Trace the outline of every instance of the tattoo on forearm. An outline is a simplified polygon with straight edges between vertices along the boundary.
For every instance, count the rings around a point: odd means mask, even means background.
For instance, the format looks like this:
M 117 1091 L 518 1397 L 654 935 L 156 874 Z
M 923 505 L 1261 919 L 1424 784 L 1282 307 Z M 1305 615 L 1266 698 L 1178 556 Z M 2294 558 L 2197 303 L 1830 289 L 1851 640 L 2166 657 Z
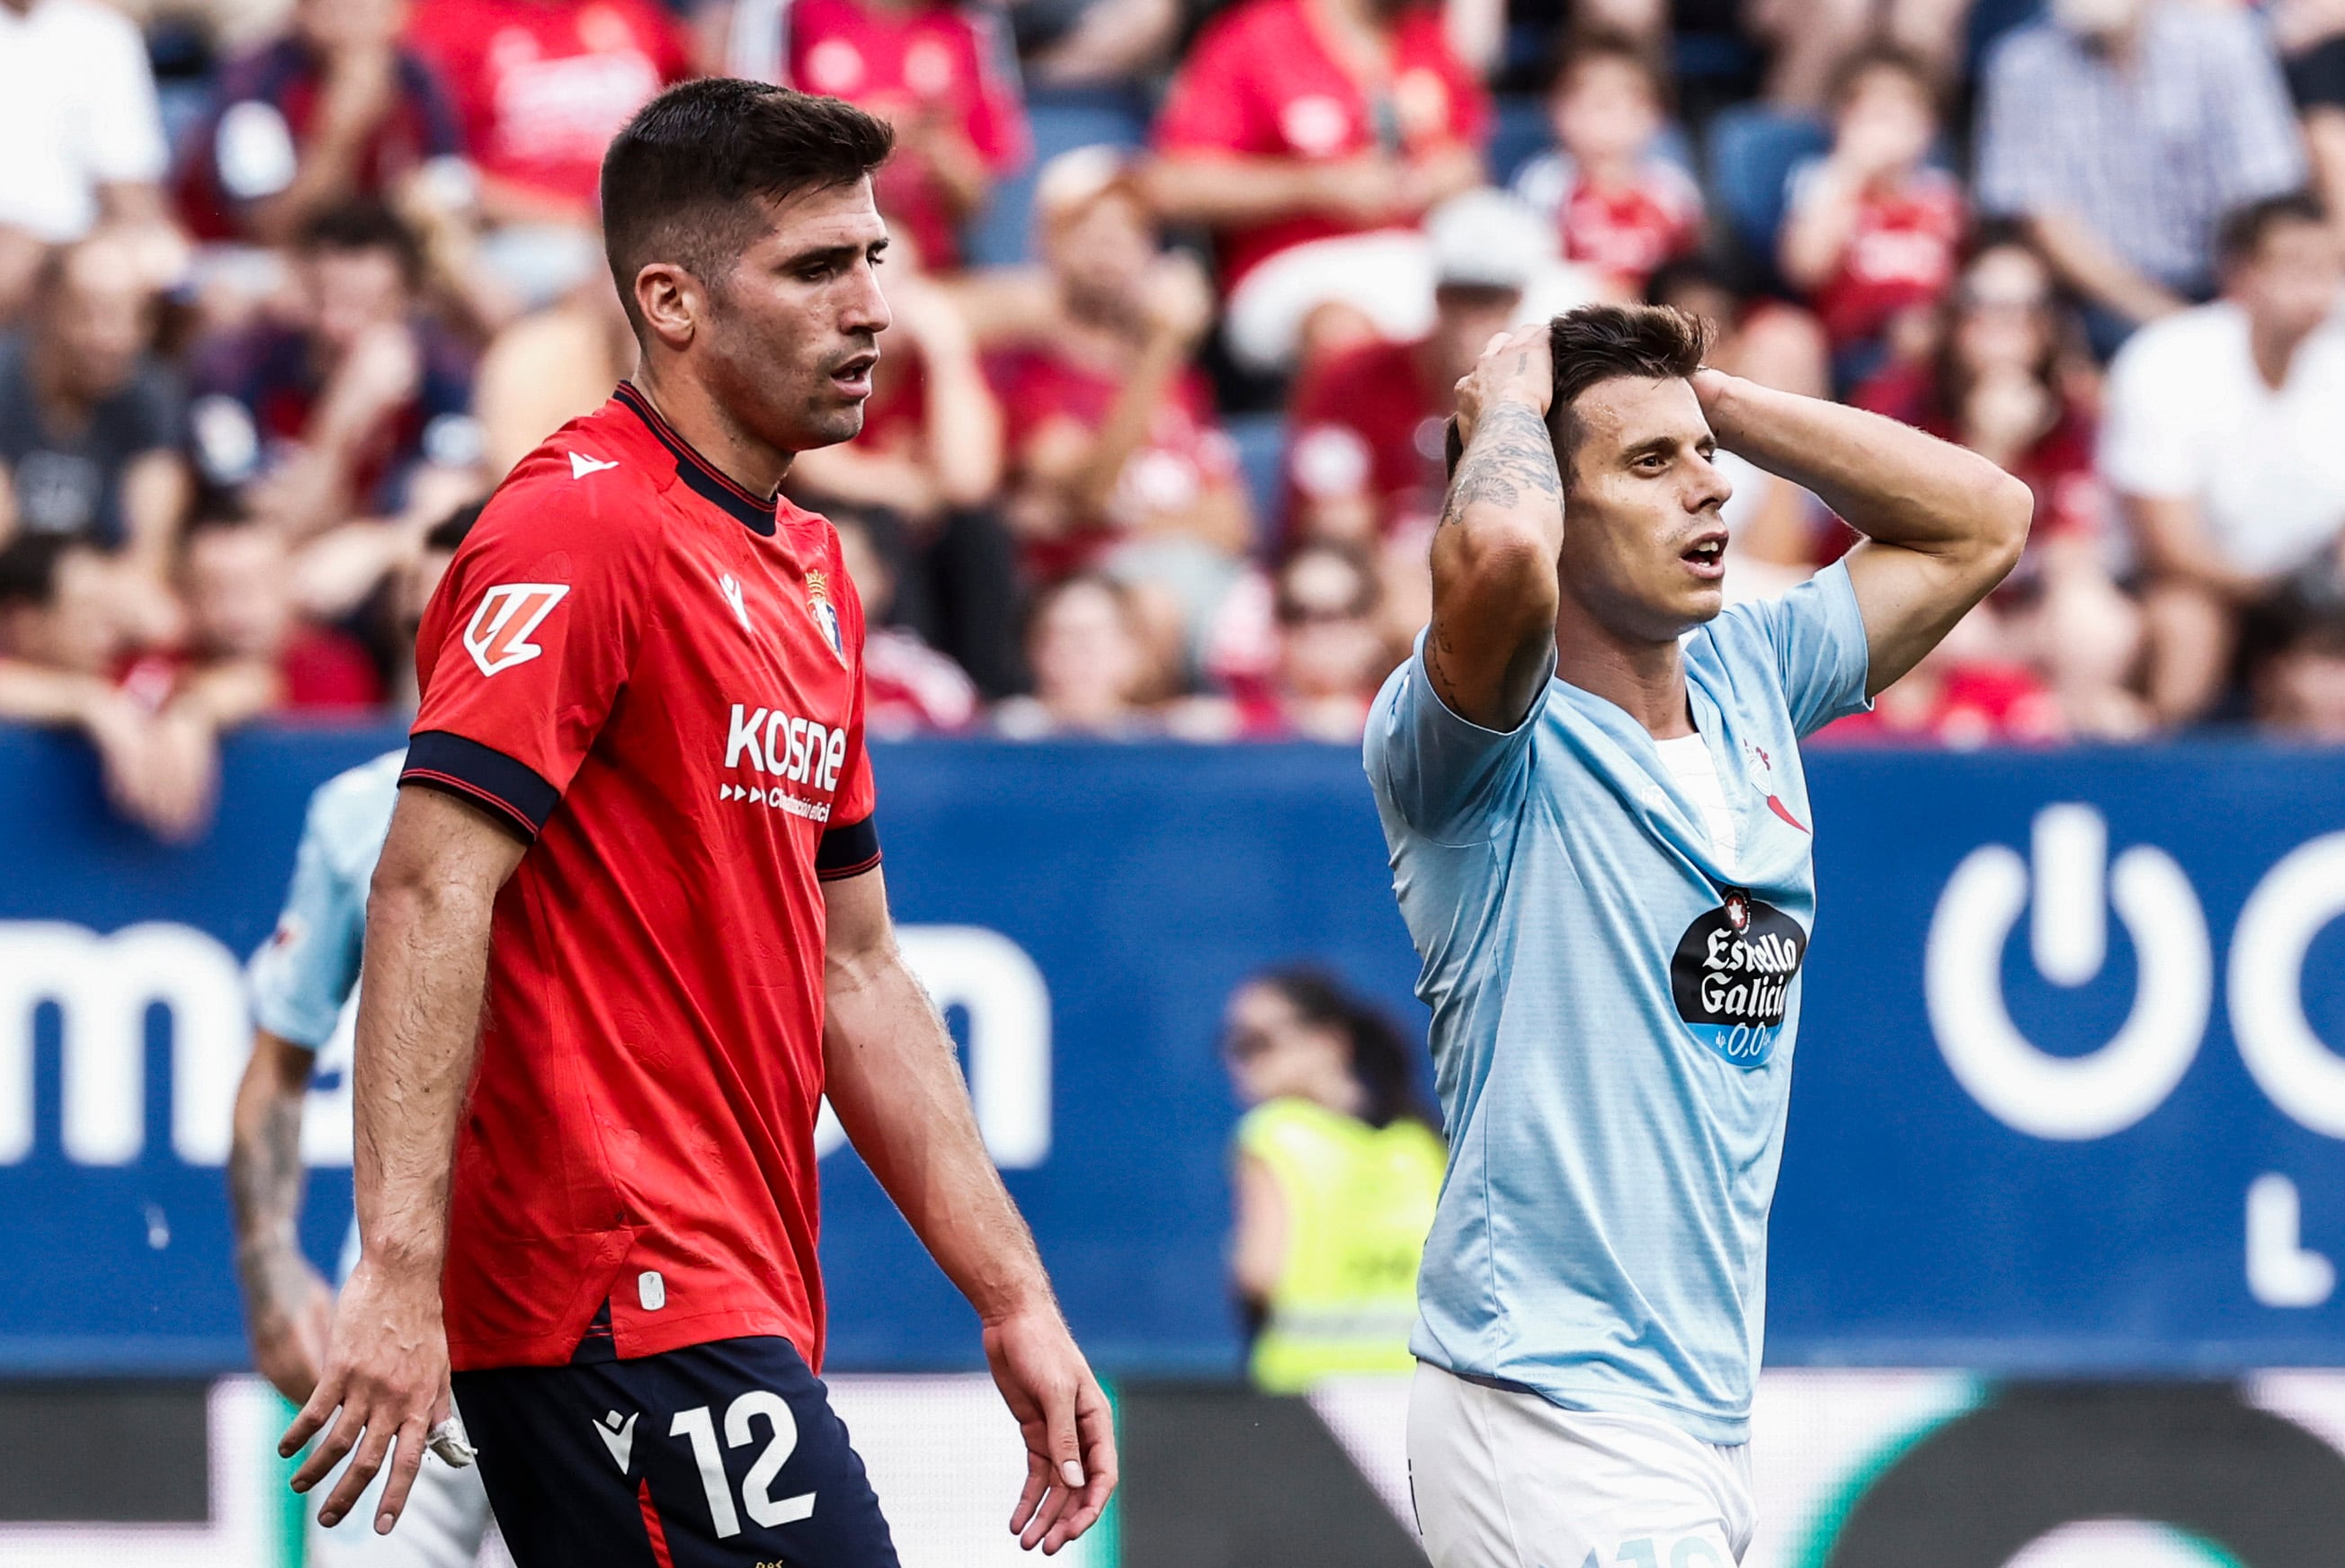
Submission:
M 300 1098 L 272 1100 L 254 1139 L 238 1141 L 229 1151 L 228 1177 L 239 1273 L 249 1299 L 264 1300 L 280 1277 L 280 1253 L 289 1261 L 289 1233 L 299 1210 L 304 1170 L 299 1155 Z
M 1552 440 L 1544 420 L 1530 407 L 1508 401 L 1483 412 L 1450 484 L 1440 522 L 1445 528 L 1460 520 L 1468 507 L 1479 503 L 1510 507 L 1521 504 L 1528 493 L 1560 501 L 1562 486 Z

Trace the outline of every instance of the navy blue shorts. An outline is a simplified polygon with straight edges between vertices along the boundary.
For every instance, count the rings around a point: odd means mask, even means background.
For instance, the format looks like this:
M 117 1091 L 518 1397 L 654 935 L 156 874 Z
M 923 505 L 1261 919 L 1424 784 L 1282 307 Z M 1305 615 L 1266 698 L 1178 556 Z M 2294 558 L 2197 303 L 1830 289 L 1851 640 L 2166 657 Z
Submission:
M 748 1336 L 633 1360 L 582 1359 L 568 1365 L 457 1372 L 452 1386 L 496 1519 L 519 1568 L 739 1568 L 753 1563 L 787 1563 L 793 1568 L 897 1568 L 898 1561 L 872 1487 L 823 1386 L 786 1339 Z

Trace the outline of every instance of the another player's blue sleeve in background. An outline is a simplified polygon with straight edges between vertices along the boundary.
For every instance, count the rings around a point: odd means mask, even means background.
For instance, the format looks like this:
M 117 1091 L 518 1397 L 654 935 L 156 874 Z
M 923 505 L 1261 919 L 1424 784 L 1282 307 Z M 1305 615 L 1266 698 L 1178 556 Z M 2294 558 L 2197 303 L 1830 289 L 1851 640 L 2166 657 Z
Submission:
M 348 835 L 334 791 L 339 779 L 320 787 L 310 801 L 289 889 L 274 933 L 253 956 L 248 973 L 252 1015 L 258 1027 L 293 1044 L 314 1051 L 321 1049 L 333 1035 L 344 1003 L 358 976 L 367 892 L 374 857 L 370 850 L 353 866 L 341 841 Z
M 1462 844 L 1484 839 L 1520 800 L 1528 773 L 1533 731 L 1546 705 L 1553 670 L 1553 652 L 1529 710 L 1514 730 L 1490 731 L 1455 713 L 1434 689 L 1423 659 L 1426 632 L 1420 632 L 1412 657 L 1387 679 L 1370 712 L 1364 744 L 1364 763 L 1379 800 L 1414 832 L 1434 841 Z
M 1748 620 L 1771 650 L 1785 701 L 1798 735 L 1803 737 L 1835 720 L 1871 707 L 1866 693 L 1870 659 L 1866 631 L 1844 561 L 1834 563 L 1778 598 L 1737 604 L 1726 614 Z

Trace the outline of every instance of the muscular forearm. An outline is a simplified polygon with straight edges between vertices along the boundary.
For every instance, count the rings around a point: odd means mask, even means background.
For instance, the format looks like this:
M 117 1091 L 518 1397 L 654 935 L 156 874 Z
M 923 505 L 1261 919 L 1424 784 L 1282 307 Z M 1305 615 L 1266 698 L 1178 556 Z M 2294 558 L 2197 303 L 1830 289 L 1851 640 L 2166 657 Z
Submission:
M 235 1102 L 228 1173 L 236 1260 L 249 1300 L 267 1300 L 274 1284 L 273 1270 L 283 1261 L 298 1256 L 297 1231 L 304 1175 L 299 1148 L 299 1129 L 312 1054 L 265 1031 L 259 1032 Z
M 1050 1300 L 1049 1285 L 1030 1235 L 984 1148 L 950 1039 L 934 1008 L 890 942 L 881 951 L 830 960 L 825 1047 L 830 1102 L 863 1158 L 943 1271 L 989 1323 Z
M 1764 469 L 1813 491 L 1860 532 L 1881 541 L 1931 552 L 2011 548 L 2023 542 L 2031 502 L 2024 485 L 1979 455 L 1889 419 L 1836 403 L 1776 390 L 1707 370 L 1700 385 L 1711 427 L 1721 445 Z
M 1563 488 L 1549 432 L 1542 411 L 1524 401 L 1505 400 L 1480 410 L 1455 468 L 1431 551 L 1436 607 L 1426 647 L 1428 670 L 1443 698 L 1458 713 L 1487 727 L 1510 729 L 1527 710 L 1545 672 L 1559 601 L 1558 561 L 1563 536 Z

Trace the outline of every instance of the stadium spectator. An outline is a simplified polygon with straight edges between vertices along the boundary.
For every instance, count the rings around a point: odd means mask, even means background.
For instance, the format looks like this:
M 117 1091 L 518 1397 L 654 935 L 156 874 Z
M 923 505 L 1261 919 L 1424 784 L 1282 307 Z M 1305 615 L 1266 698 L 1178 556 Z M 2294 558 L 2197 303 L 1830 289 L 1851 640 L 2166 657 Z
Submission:
M 1598 271 L 1618 298 L 1636 298 L 1654 268 L 1700 246 L 1704 214 L 1700 188 L 1683 167 L 1656 148 L 1668 117 L 1667 85 L 1647 51 L 1625 35 L 1599 33 L 1569 44 L 1550 92 L 1548 107 L 1557 147 L 1518 170 L 1512 189 L 1556 225 L 1562 256 Z
M 23 305 L 43 248 L 78 240 L 101 221 L 136 229 L 170 248 L 159 183 L 167 171 L 168 153 L 145 46 L 135 26 L 114 9 L 91 0 L 0 0 L 0 321 L 10 320 Z
M 1987 214 L 2023 218 L 2067 285 L 2083 297 L 2096 351 L 2107 356 L 2135 327 L 2203 299 L 2214 281 L 2216 230 L 2223 216 L 2238 206 L 2297 188 L 2306 177 L 2301 142 L 2269 42 L 2243 9 L 2160 0 L 2055 0 L 2050 16 L 2006 35 L 1987 59 L 1978 126 L 1977 204 Z
M 1227 344 L 1240 365 L 1258 372 L 1275 371 L 1373 337 L 1419 337 L 1429 326 L 1432 277 L 1417 220 L 1445 198 L 1480 183 L 1490 106 L 1479 81 L 1451 52 L 1438 11 L 1412 0 L 1244 0 L 1209 24 L 1172 84 L 1155 131 L 1156 159 L 1147 176 L 1152 202 L 1167 220 L 1208 226 L 1218 238 Z
M 1232 1280 L 1247 1333 L 1249 1375 L 1264 1391 L 1299 1394 L 1330 1375 L 1408 1371 L 1417 1268 L 1447 1160 L 1436 1120 L 1411 1077 L 1412 1050 L 1390 1018 L 1318 970 L 1291 966 L 1251 978 L 1230 997 L 1220 1046 L 1237 1096 L 1248 1107 L 1234 1137 L 1235 1218 L 1231 1244 Z
M 1885 46 L 1853 55 L 1833 89 L 1833 145 L 1828 156 L 1802 164 L 1792 176 L 1779 260 L 1783 278 L 1810 299 L 1833 347 L 1837 383 L 1848 387 L 1877 369 L 1901 341 L 1910 347 L 1923 335 L 1928 315 L 1952 279 L 1964 224 L 1964 198 L 1955 178 L 1926 162 L 1939 129 L 1932 81 L 1920 60 Z
M 242 496 L 255 514 L 301 537 L 353 516 L 438 515 L 478 487 L 479 430 L 470 413 L 471 367 L 459 343 L 416 310 L 415 291 L 421 259 L 411 233 L 387 209 L 362 204 L 323 211 L 305 223 L 293 257 L 297 302 L 289 319 L 263 319 L 199 345 L 195 362 L 194 446 L 206 480 Z
M 1152 662 L 1148 632 L 1132 592 L 1119 582 L 1096 572 L 1080 572 L 1041 590 L 1030 609 L 1026 652 L 1033 675 L 1033 693 L 1002 701 L 994 710 L 994 727 L 1010 739 L 1030 740 L 1071 734 L 1122 740 L 1153 733 L 1158 728 L 1145 704 L 1159 692 L 1160 673 Z
M 1179 0 L 1007 0 L 1005 10 L 1026 81 L 1048 87 L 1123 87 L 1132 82 L 1155 78 L 1165 69 L 1186 17 Z
M 1931 746 L 1969 751 L 1990 745 L 2045 745 L 2069 738 L 2058 700 L 2030 668 L 2009 658 L 1989 618 L 1974 612 L 1905 675 L 1877 696 L 1872 708 L 1840 719 L 1812 739 L 1832 743 Z
M 123 815 L 168 841 L 189 838 L 201 830 L 208 816 L 217 774 L 212 733 L 193 712 L 168 706 L 168 691 L 118 684 L 114 673 L 124 651 L 114 612 L 117 568 L 101 553 L 71 535 L 22 534 L 0 549 L 0 719 L 77 730 L 97 752 L 107 798 Z
M 689 38 L 672 14 L 654 0 L 419 0 L 410 28 L 410 42 L 437 70 L 453 98 L 480 179 L 480 212 L 493 228 L 481 245 L 481 258 L 529 309 L 550 303 L 604 268 L 595 204 L 602 156 L 615 131 L 662 87 L 693 73 Z
M 286 33 L 229 66 L 217 85 L 203 120 L 181 145 L 177 187 L 181 220 L 198 240 L 278 244 L 289 241 L 315 214 L 359 199 L 393 203 L 411 178 L 442 181 L 469 195 L 472 181 L 462 126 L 437 76 L 418 53 L 400 42 L 411 9 L 407 0 L 297 0 Z
M 584 280 L 561 299 L 502 327 L 482 352 L 473 381 L 473 410 L 481 430 L 484 474 L 492 481 L 501 477 L 561 425 L 600 408 L 618 381 L 632 374 L 637 360 L 637 345 L 614 292 L 604 276 Z
M 842 561 L 865 608 L 867 622 L 864 652 L 866 730 L 874 738 L 898 738 L 919 733 L 951 733 L 968 729 L 978 718 L 980 703 L 976 687 L 959 667 L 908 627 L 888 623 L 895 595 L 895 573 L 877 536 L 897 525 L 891 518 L 836 508 L 827 514 L 839 537 Z
M 2100 470 L 2121 501 L 2148 579 L 2148 699 L 2160 720 L 2178 724 L 2203 716 L 2224 693 L 2237 646 L 2238 616 L 2339 539 L 2345 515 L 2345 323 L 2336 315 L 2345 264 L 2325 211 L 2310 197 L 2290 196 L 2255 204 L 2234 215 L 2223 227 L 2224 298 L 2159 321 L 2127 346 L 2109 374 Z
M 1300 377 L 1288 414 L 1292 436 L 1284 463 L 1287 529 L 1291 539 L 1337 541 L 1366 545 L 1397 540 L 1420 552 L 1439 510 L 1443 485 L 1443 427 L 1452 406 L 1454 385 L 1471 367 L 1488 340 L 1524 313 L 1526 293 L 1541 276 L 1553 252 L 1552 241 L 1522 204 L 1484 190 L 1453 198 L 1429 225 L 1436 308 L 1431 331 L 1411 340 L 1376 340 L 1326 359 Z
M 1193 258 L 1163 250 L 1135 187 L 1110 148 L 1084 148 L 1055 159 L 1037 187 L 1037 219 L 1051 289 L 1051 309 L 1026 340 L 995 353 L 987 366 L 1012 437 L 1008 513 L 1032 577 L 1044 582 L 1115 558 L 1148 557 L 1142 573 L 1196 584 L 1206 598 L 1221 588 L 1251 542 L 1252 522 L 1233 443 L 1218 420 L 1210 388 L 1192 359 L 1214 315 L 1211 286 Z
M 2271 11 L 2275 42 L 2282 52 L 2286 81 L 2298 112 L 2311 170 L 2311 183 L 2335 223 L 2345 226 L 2345 5 L 2334 0 L 2282 0 Z
M 2345 603 L 2332 597 L 2321 602 L 2293 595 L 2274 618 L 2271 644 L 2257 663 L 2253 680 L 2256 718 L 2267 733 L 2281 739 L 2345 746 Z
M 917 249 L 908 244 L 900 256 L 891 248 L 887 298 L 893 323 L 884 336 L 861 432 L 853 441 L 797 454 L 785 484 L 791 497 L 818 511 L 835 503 L 890 511 L 909 524 L 898 568 L 898 617 L 952 656 L 990 698 L 1006 694 L 1022 684 L 1018 646 L 1019 590 L 1015 544 L 994 506 L 1002 471 L 1001 411 L 987 381 L 968 319 L 949 291 L 915 271 Z
M 174 688 L 177 701 L 198 701 L 214 730 L 226 730 L 269 713 L 350 713 L 379 705 L 382 693 L 366 650 L 347 633 L 303 622 L 296 612 L 288 551 L 282 534 L 271 526 L 229 516 L 201 517 L 190 529 L 181 574 L 190 632 Z
M 189 475 L 184 460 L 185 398 L 177 378 L 147 352 L 154 301 L 127 248 L 117 238 L 103 235 L 50 254 L 36 290 L 36 307 L 25 329 L 0 342 L 0 534 L 46 533 L 69 537 L 125 556 L 148 583 L 161 585 L 190 495 Z
M 1934 352 L 1927 361 L 1893 367 L 1861 388 L 1853 401 L 1970 448 L 2028 483 L 2035 498 L 2035 521 L 2024 557 L 1982 612 L 2006 661 L 2030 665 L 2059 697 L 2066 723 L 2075 733 L 2107 739 L 2133 738 L 2145 729 L 2147 714 L 2129 688 L 2142 642 L 2140 612 L 2114 582 L 2106 495 L 2095 469 L 2096 415 L 2064 335 L 2050 265 L 2014 233 L 1991 238 L 1974 254 L 1944 315 Z
M 1274 607 L 1278 630 L 1276 663 L 1266 703 L 1245 714 L 1244 733 L 1294 736 L 1357 745 L 1377 687 L 1393 663 L 1392 649 L 1379 620 L 1380 581 L 1371 559 L 1355 547 L 1317 542 L 1297 551 L 1278 571 Z
M 1578 0 L 1572 10 L 1581 25 L 1619 30 L 1656 57 L 1665 57 L 1671 44 L 1671 22 L 1684 31 L 1741 36 L 1768 54 L 1764 95 L 1776 107 L 1807 114 L 1822 107 L 1836 73 L 1850 55 L 1871 44 L 1884 42 L 1926 63 L 1934 81 L 1951 82 L 1958 72 L 1973 0 Z
M 991 9 L 939 0 L 797 0 L 787 9 L 787 82 L 807 90 L 848 100 L 889 122 L 896 133 L 896 153 L 875 177 L 875 197 L 894 230 L 916 243 L 925 266 L 942 275 L 959 267 L 959 228 L 985 207 L 996 180 L 1022 164 L 1030 153 L 1023 107 L 1015 76 L 1004 69 L 1006 41 L 995 35 L 999 22 Z

